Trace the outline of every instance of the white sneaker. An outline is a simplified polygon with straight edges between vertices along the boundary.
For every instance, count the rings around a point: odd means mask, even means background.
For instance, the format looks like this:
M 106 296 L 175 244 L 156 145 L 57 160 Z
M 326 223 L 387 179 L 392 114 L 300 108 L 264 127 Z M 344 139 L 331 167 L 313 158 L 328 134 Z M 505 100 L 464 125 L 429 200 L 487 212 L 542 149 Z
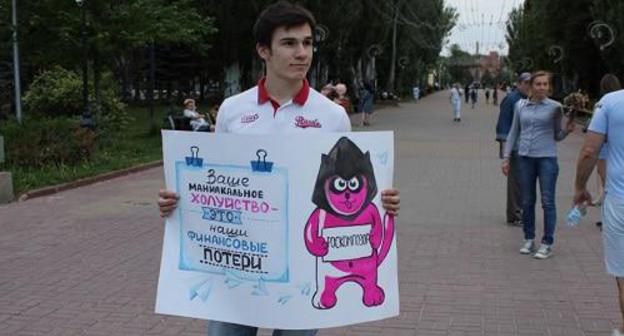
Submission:
M 624 336 L 624 334 L 622 332 L 621 333 L 619 329 L 614 329 L 612 335 L 613 336 Z
M 529 239 L 527 239 L 519 251 L 522 254 L 530 254 L 534 249 L 534 241 Z
M 549 258 L 552 254 L 552 249 L 551 245 L 543 244 L 541 244 L 538 250 L 535 254 L 534 257 L 537 259 L 541 259 L 541 260 Z

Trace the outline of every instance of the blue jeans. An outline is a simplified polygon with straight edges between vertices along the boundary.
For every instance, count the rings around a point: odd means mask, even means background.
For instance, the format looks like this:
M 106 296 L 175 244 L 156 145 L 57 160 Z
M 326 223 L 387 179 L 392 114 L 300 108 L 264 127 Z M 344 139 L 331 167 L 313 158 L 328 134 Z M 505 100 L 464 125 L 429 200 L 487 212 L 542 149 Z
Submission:
M 214 321 L 210 321 L 208 325 L 208 336 L 256 336 L 258 329 L 257 327 L 247 326 L 224 322 Z M 273 336 L 316 336 L 317 330 L 273 330 Z
M 519 166 L 522 200 L 522 217 L 525 239 L 535 239 L 535 214 L 536 192 L 536 183 L 539 179 L 542 206 L 544 213 L 544 232 L 541 243 L 551 245 L 554 243 L 554 234 L 556 226 L 556 215 L 555 197 L 556 183 L 559 171 L 558 161 L 556 157 L 543 157 L 539 158 L 519 156 Z

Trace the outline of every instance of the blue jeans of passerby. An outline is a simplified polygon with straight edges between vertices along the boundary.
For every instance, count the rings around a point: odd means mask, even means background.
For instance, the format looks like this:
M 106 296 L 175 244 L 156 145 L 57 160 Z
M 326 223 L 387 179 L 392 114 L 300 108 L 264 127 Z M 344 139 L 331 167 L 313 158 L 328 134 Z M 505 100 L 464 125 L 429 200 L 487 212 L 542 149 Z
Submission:
M 214 321 L 210 321 L 208 324 L 208 336 L 256 336 L 258 329 L 257 327 L 247 326 L 224 322 Z M 273 330 L 273 336 L 316 336 L 317 330 Z
M 544 233 L 541 243 L 551 245 L 554 243 L 554 234 L 556 226 L 556 215 L 555 197 L 556 183 L 559 172 L 559 167 L 556 157 L 533 157 L 519 156 L 519 166 L 522 200 L 522 217 L 525 239 L 535 239 L 535 214 L 536 192 L 536 182 L 539 181 L 541 197 L 541 201 L 544 214 Z

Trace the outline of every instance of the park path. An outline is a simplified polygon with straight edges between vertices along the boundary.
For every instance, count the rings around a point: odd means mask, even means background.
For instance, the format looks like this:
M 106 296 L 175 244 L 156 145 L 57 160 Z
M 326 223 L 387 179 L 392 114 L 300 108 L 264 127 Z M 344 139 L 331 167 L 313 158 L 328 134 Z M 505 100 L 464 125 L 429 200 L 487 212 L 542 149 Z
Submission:
M 517 253 L 522 237 L 521 229 L 504 225 L 505 183 L 500 171 L 497 146 L 493 139 L 498 108 L 482 103 L 475 109 L 463 107 L 462 123 L 454 124 L 446 92 L 426 97 L 417 103 L 410 102 L 378 111 L 372 130 L 395 130 L 396 140 L 396 184 L 402 192 L 402 208 L 398 223 L 401 313 L 397 318 L 349 327 L 323 330 L 318 335 L 466 335 L 589 336 L 608 335 L 619 319 L 615 283 L 604 271 L 600 233 L 593 223 L 599 214 L 593 209 L 582 226 L 572 229 L 559 224 L 554 257 L 543 262 Z M 205 322 L 153 314 L 161 250 L 163 227 L 155 205 L 155 193 L 163 184 L 162 169 L 157 168 L 93 185 L 23 202 L 0 206 L 0 335 L 205 335 Z M 575 159 L 582 141 L 582 134 L 574 134 L 559 145 L 561 172 L 558 185 L 558 210 L 560 224 L 571 200 Z M 539 218 L 538 234 L 542 231 Z

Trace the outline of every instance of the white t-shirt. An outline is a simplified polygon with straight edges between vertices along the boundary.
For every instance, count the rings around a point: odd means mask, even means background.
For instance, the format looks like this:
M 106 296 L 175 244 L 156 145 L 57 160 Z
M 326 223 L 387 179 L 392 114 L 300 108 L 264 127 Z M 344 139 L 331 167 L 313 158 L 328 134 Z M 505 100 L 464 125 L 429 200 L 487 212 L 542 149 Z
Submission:
M 461 102 L 460 94 L 458 90 L 456 88 L 452 88 L 450 92 L 450 100 L 452 104 L 457 104 Z
M 619 198 L 624 198 L 624 89 L 606 94 L 598 103 L 589 127 L 589 131 L 605 135 L 608 137 L 608 149 L 606 158 L 607 166 L 606 193 L 614 195 Z
M 349 132 L 351 128 L 350 120 L 343 107 L 334 103 L 318 92 L 311 88 L 305 80 L 302 88 L 294 98 L 281 106 L 269 96 L 264 85 L 265 80 L 261 79 L 257 86 L 225 100 L 220 106 L 216 124 L 216 132 L 248 134 L 265 134 L 311 132 Z

